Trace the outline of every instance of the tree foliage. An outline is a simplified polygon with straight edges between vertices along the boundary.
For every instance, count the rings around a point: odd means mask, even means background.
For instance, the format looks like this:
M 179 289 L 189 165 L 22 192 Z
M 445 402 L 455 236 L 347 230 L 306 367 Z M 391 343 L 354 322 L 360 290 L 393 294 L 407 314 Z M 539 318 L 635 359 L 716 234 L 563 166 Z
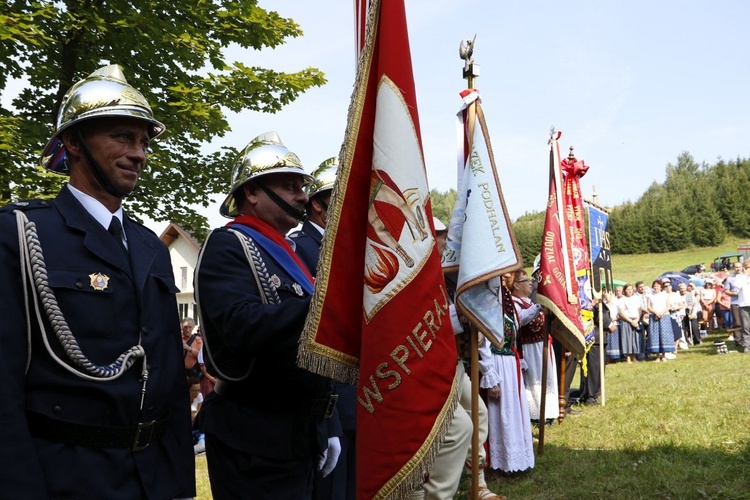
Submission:
M 457 194 L 456 190 L 451 188 L 447 192 L 442 193 L 433 188 L 430 193 L 433 215 L 443 222 L 447 226 L 449 225 L 455 205 Z
M 750 237 L 750 175 L 750 160 L 740 158 L 727 162 L 720 159 L 715 165 L 697 164 L 689 153 L 684 152 L 678 156 L 676 164 L 666 165 L 666 179 L 662 184 L 654 182 L 636 202 L 627 202 L 612 208 L 609 213 L 609 223 L 611 250 L 616 254 L 664 253 L 696 246 L 700 247 L 720 245 L 729 233 L 741 237 Z M 511 225 L 525 266 L 530 268 L 541 249 L 545 212 L 530 212 L 520 217 Z M 432 189 L 433 213 L 447 222 L 455 200 L 455 189 L 444 194 Z
M 532 212 L 519 217 L 512 225 L 512 227 L 521 256 L 525 267 L 531 267 L 537 255 L 541 252 L 545 218 L 547 212 Z
M 295 22 L 258 6 L 256 0 L 117 0 L 5 1 L 0 18 L 0 94 L 5 91 L 12 79 L 28 82 L 9 108 L 0 107 L 0 204 L 17 199 L 54 195 L 64 179 L 38 168 L 39 154 L 53 132 L 56 113 L 63 95 L 74 83 L 106 63 L 120 63 L 130 84 L 142 92 L 152 107 L 155 115 L 168 129 L 152 146 L 149 163 L 136 192 L 125 202 L 131 214 L 160 221 L 176 221 L 199 236 L 205 234 L 207 221 L 189 205 L 208 206 L 213 194 L 228 191 L 231 165 L 238 152 L 232 147 L 206 153 L 201 149 L 215 137 L 224 136 L 230 129 L 224 112 L 249 110 L 274 113 L 312 87 L 326 83 L 321 71 L 309 67 L 290 74 L 225 60 L 224 50 L 231 45 L 257 50 L 273 48 L 303 33 Z
M 610 228 L 613 253 L 632 254 L 651 252 L 668 252 L 687 248 L 691 246 L 715 246 L 721 244 L 729 233 L 742 237 L 750 237 L 750 199 L 746 195 L 750 186 L 750 161 L 741 159 L 730 162 L 719 160 L 715 165 L 697 164 L 689 153 L 684 152 L 678 156 L 676 164 L 668 164 L 666 168 L 666 180 L 661 184 L 653 183 L 635 203 L 629 202 L 614 208 L 610 215 Z

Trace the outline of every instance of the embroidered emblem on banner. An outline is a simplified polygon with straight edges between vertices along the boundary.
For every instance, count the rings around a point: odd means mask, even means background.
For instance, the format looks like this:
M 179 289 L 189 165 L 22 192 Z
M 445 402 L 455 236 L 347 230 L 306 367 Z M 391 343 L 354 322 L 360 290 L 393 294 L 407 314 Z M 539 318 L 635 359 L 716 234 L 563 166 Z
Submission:
M 93 289 L 97 291 L 103 291 L 108 287 L 109 277 L 101 273 L 93 273 L 89 275 L 90 279 L 90 284 Z

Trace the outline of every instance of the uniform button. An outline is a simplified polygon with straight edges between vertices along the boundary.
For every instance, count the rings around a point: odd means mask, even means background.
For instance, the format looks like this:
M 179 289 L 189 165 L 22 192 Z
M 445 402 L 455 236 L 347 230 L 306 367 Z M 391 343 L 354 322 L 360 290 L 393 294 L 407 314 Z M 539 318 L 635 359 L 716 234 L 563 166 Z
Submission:
M 62 412 L 62 408 L 58 405 L 57 405 L 53 408 L 53 412 L 56 414 L 60 414 Z
M 77 281 L 75 285 L 77 287 L 75 288 L 82 289 L 83 287 L 83 283 L 81 281 Z
M 144 326 L 145 327 L 141 327 L 141 333 L 145 335 L 149 333 L 150 333 L 151 329 L 152 328 L 148 327 Z

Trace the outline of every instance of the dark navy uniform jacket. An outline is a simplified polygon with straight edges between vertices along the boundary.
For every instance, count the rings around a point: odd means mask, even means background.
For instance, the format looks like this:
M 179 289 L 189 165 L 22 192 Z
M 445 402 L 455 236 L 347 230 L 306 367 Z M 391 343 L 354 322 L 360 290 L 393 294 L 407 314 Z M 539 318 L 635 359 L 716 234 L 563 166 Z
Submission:
M 0 482 L 3 498 L 158 499 L 192 496 L 195 490 L 194 459 L 190 429 L 189 398 L 183 367 L 182 349 L 173 273 L 167 249 L 152 232 L 126 217 L 124 223 L 133 268 L 117 242 L 80 204 L 66 186 L 53 202 L 32 202 L 22 210 L 36 225 L 50 284 L 62 312 L 84 355 L 97 365 L 109 365 L 141 338 L 150 371 L 141 413 L 141 360 L 117 379 L 104 382 L 84 380 L 64 369 L 50 356 L 43 342 L 32 304 L 31 359 L 27 374 L 27 324 L 15 217 L 12 205 L 0 210 L 0 430 L 4 433 L 0 453 Z M 142 451 L 110 448 L 97 449 L 62 444 L 32 437 L 25 415 L 28 410 L 54 419 L 94 426 L 129 426 L 153 420 L 168 419 L 167 432 Z M 47 338 L 56 356 L 72 367 L 46 319 Z M 110 279 L 103 290 L 94 290 L 92 275 L 101 274 Z
M 315 276 L 319 259 L 320 248 L 322 243 L 322 235 L 318 229 L 310 222 L 306 221 L 300 230 L 290 233 L 288 237 L 294 241 L 296 246 L 295 251 L 301 259 L 308 267 L 311 273 Z
M 328 420 L 304 413 L 305 401 L 325 399 L 330 395 L 330 380 L 297 367 L 296 360 L 298 344 L 310 303 L 310 297 L 258 244 L 259 254 L 279 296 L 280 304 L 263 304 L 259 290 L 240 242 L 227 228 L 220 228 L 213 231 L 205 243 L 201 262 L 196 275 L 196 294 L 200 308 L 204 340 L 218 369 L 233 378 L 250 373 L 242 382 L 230 382 L 232 397 L 209 394 L 201 409 L 202 429 L 232 448 L 243 452 L 281 460 L 315 459 L 327 448 Z
M 308 221 L 306 221 L 300 230 L 292 233 L 288 236 L 295 242 L 296 247 L 295 251 L 307 266 L 315 277 L 319 259 L 320 249 L 322 242 L 322 235 L 319 230 Z M 356 410 L 355 403 L 356 391 L 354 387 L 344 384 L 336 383 L 336 391 L 339 395 L 339 400 L 337 406 L 338 415 L 342 428 L 348 430 L 354 430 L 356 427 Z

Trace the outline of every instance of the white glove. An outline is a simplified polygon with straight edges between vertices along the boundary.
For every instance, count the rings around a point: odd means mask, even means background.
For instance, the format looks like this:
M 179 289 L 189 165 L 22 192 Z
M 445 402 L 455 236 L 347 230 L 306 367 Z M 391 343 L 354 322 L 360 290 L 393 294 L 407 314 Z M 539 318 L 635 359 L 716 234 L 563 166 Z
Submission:
M 449 304 L 449 314 L 455 336 L 463 332 L 463 327 L 458 316 L 455 304 Z
M 328 446 L 320 459 L 318 466 L 319 471 L 321 471 L 323 478 L 330 474 L 336 465 L 341 451 L 340 441 L 338 437 L 330 437 L 328 440 Z

